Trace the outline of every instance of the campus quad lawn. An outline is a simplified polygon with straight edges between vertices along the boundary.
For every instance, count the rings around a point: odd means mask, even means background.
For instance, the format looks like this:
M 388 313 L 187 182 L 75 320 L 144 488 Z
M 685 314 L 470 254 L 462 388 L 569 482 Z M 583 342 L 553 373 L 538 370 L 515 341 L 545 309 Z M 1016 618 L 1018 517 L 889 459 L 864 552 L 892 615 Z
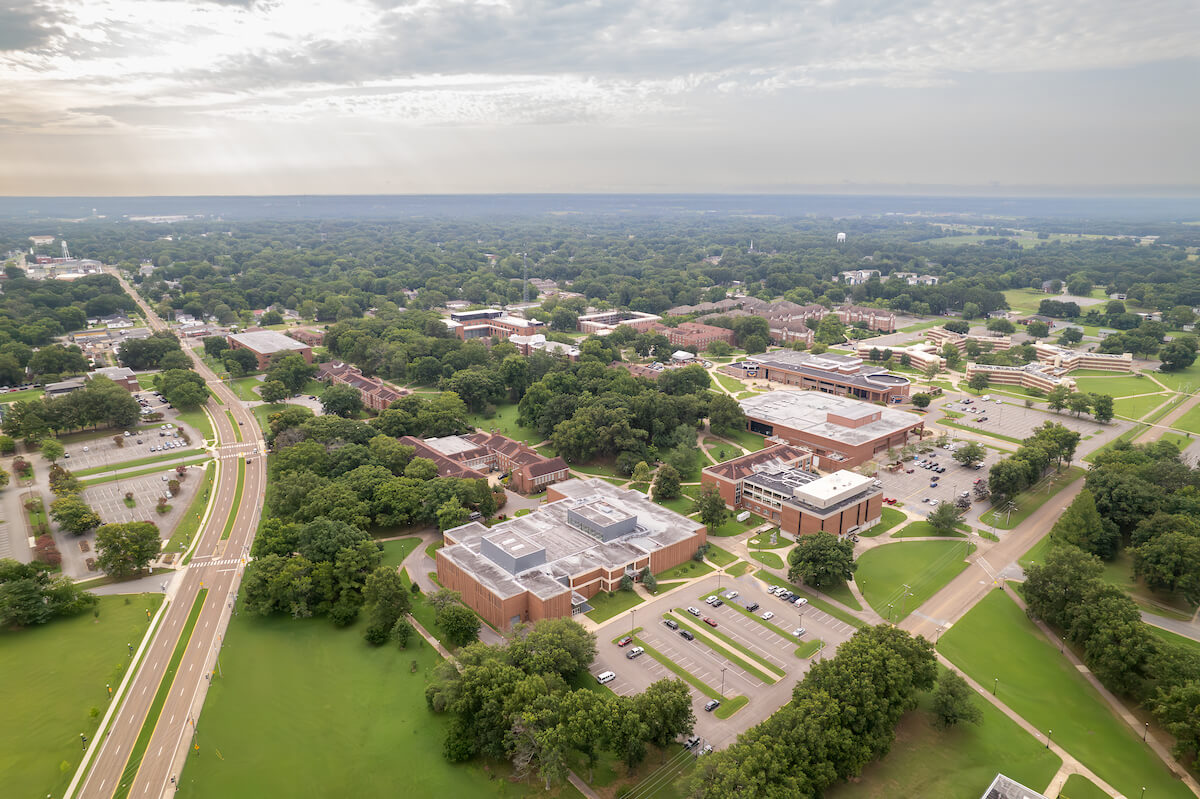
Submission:
M 261 401 L 262 398 L 254 389 L 262 385 L 263 381 L 257 376 L 250 376 L 235 379 L 228 382 L 228 386 L 239 399 L 246 401 Z
M 268 432 L 270 428 L 269 417 L 274 414 L 283 410 L 287 407 L 287 403 L 277 403 L 260 405 L 251 408 L 252 412 L 258 421 L 261 429 L 264 433 Z
M 106 683 L 116 690 L 128 661 L 127 643 L 138 646 L 148 625 L 146 610 L 156 611 L 163 598 L 158 593 L 132 596 L 101 596 L 98 619 L 90 612 L 22 630 L 0 632 L 0 694 L 3 722 L 0 726 L 0 782 L 7 797 L 62 795 L 82 757 L 80 733 L 86 734 L 90 741 L 106 708 Z M 89 714 L 94 707 L 98 712 L 94 719 Z
M 719 372 L 712 372 L 711 375 L 715 378 L 718 383 L 728 391 L 733 393 L 745 391 L 747 387 L 743 382 L 737 379 Z
M 1071 774 L 1059 794 L 1059 799 L 1108 799 L 1108 795 L 1088 779 L 1078 774 Z
M 886 619 L 889 602 L 893 604 L 893 620 L 899 622 L 944 586 L 966 567 L 967 544 L 959 541 L 922 541 L 887 544 L 869 550 L 859 557 L 855 580 L 868 603 Z M 904 584 L 910 587 L 910 595 L 904 599 Z
M 845 606 L 860 612 L 863 608 L 850 589 L 847 583 L 843 581 L 834 586 L 829 587 L 825 586 L 820 586 L 815 589 L 821 592 Z
M 1138 796 L 1143 785 L 1148 796 L 1188 798 L 1192 793 L 1168 771 L 1165 765 L 1113 711 L 1089 683 L 1003 592 L 996 589 L 941 636 L 939 647 L 943 654 L 982 685 L 989 686 L 998 678 L 998 698 L 1040 730 L 1054 729 L 1053 740 L 1126 796 Z
M 980 525 L 1007 530 L 1015 528 L 1046 502 L 1049 498 L 1084 474 L 1084 468 L 1073 466 L 1060 473 L 1052 473 L 1054 484 L 1050 491 L 1046 490 L 1045 478 L 1035 487 L 1022 492 L 1013 500 L 1018 509 L 1010 514 L 1003 513 L 995 513 L 991 509 L 980 516 Z
M 739 558 L 735 555 L 725 550 L 710 542 L 706 551 L 706 558 L 719 567 L 724 567 L 735 563 Z
M 1174 372 L 1165 372 L 1154 371 L 1150 372 L 1154 379 L 1166 386 L 1172 390 L 1181 392 L 1185 390 L 1194 391 L 1200 386 L 1200 363 L 1196 363 L 1186 369 Z
M 724 523 L 715 529 L 709 531 L 709 535 L 719 537 L 727 537 L 739 535 L 753 529 L 763 523 L 763 519 L 755 515 L 751 514 L 750 518 L 745 522 L 741 522 L 737 521 L 735 516 L 729 516 Z
M 963 537 L 963 533 L 957 530 L 953 531 L 948 534 L 938 533 L 928 521 L 917 521 L 909 524 L 897 532 L 893 533 L 892 538 L 940 537 Z M 965 525 L 959 524 L 959 528 L 968 529 Z
M 751 558 L 760 562 L 769 567 L 780 569 L 784 567 L 784 560 L 777 554 L 771 551 L 753 550 L 749 553 Z
M 1082 377 L 1076 378 L 1077 390 L 1081 392 L 1106 394 L 1115 398 L 1162 391 L 1158 385 L 1148 378 L 1137 376 L 1120 376 L 1110 375 L 1106 377 Z
M 605 621 L 614 617 L 625 611 L 635 607 L 643 601 L 635 591 L 618 590 L 611 593 L 600 592 L 588 600 L 593 609 L 585 614 L 588 618 L 597 623 Z
M 746 430 L 736 430 L 720 436 L 734 442 L 751 451 L 758 451 L 762 449 L 766 446 L 764 437 Z
M 876 525 L 864 532 L 858 534 L 863 537 L 876 537 L 886 532 L 907 520 L 907 516 L 901 511 L 891 507 L 883 507 L 881 515 L 881 521 Z
M 867 765 L 856 782 L 838 785 L 825 793 L 827 799 L 893 799 L 897 797 L 981 797 L 998 771 L 1035 790 L 1045 789 L 1061 764 L 1061 760 L 986 700 L 973 694 L 972 701 L 984 713 L 980 725 L 962 724 L 948 730 L 940 730 L 934 726 L 930 710 L 932 694 L 921 696 L 920 707 L 904 716 L 897 727 L 896 739 L 889 753 L 880 760 Z
M 199 729 L 200 756 L 191 756 L 179 779 L 179 797 L 242 797 L 289 796 L 320 797 L 408 795 L 453 797 L 486 796 L 508 799 L 543 794 L 535 787 L 489 776 L 479 763 L 449 764 L 441 753 L 448 718 L 428 711 L 423 693 L 438 657 L 423 639 L 403 651 L 391 644 L 372 649 L 362 639 L 364 621 L 340 630 L 326 618 L 294 619 L 284 616 L 262 618 L 247 613 L 231 623 L 222 652 L 223 677 L 212 681 Z M 492 764 L 493 776 L 508 777 L 509 769 L 503 764 Z M 559 796 L 579 796 L 571 787 L 557 789 Z
M 1175 428 L 1195 434 L 1200 434 L 1200 405 L 1188 411 L 1171 425 Z
M 1115 415 L 1129 419 L 1140 419 L 1151 411 L 1158 407 L 1168 399 L 1169 395 L 1161 392 L 1156 394 L 1123 398 L 1114 400 L 1113 406 Z
M 532 445 L 536 445 L 542 441 L 543 437 L 531 428 L 521 426 L 517 423 L 518 409 L 517 404 L 503 404 L 496 407 L 496 413 L 489 419 L 480 414 L 468 414 L 467 422 L 482 430 L 489 431 L 495 431 L 510 438 Z

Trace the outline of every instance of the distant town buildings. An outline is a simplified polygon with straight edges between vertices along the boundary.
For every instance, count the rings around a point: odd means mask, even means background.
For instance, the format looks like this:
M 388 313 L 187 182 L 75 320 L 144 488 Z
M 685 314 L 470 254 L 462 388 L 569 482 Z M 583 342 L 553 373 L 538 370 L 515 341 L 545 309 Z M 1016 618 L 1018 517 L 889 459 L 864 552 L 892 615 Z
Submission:
M 840 273 L 841 282 L 851 286 L 866 284 L 872 278 L 878 278 L 881 274 L 880 270 L 874 269 L 862 269 L 858 270 L 844 271 Z
M 748 429 L 752 432 L 808 450 L 818 457 L 821 468 L 852 468 L 894 448 L 902 448 L 913 434 L 919 440 L 923 433 L 924 419 L 917 415 L 849 398 L 816 391 L 788 391 L 780 390 L 749 397 L 739 403 L 748 420 Z
M 676 316 L 694 315 L 700 318 L 712 314 L 734 317 L 742 315 L 758 316 L 768 321 L 773 342 L 779 344 L 802 340 L 808 345 L 812 344 L 813 332 L 823 317 L 832 313 L 845 325 L 863 324 L 869 329 L 885 333 L 894 332 L 896 328 L 896 314 L 885 309 L 848 305 L 827 308 L 818 304 L 803 305 L 785 300 L 767 301 L 748 296 L 731 298 L 718 301 L 671 308 L 667 313 Z
M 587 600 L 600 593 L 617 590 L 626 574 L 636 581 L 645 567 L 655 574 L 688 561 L 706 540 L 706 530 L 702 524 L 650 501 L 642 492 L 618 488 L 599 478 L 561 482 L 547 489 L 547 502 L 529 514 L 488 526 L 476 521 L 444 532 L 444 546 L 435 553 L 439 583 L 461 594 L 464 602 L 495 628 L 506 631 L 519 623 L 571 616 L 588 610 Z
M 133 370 L 127 367 L 118 366 L 116 367 L 104 367 L 95 369 L 88 377 L 98 376 L 104 377 L 125 388 L 132 393 L 140 390 L 140 386 L 136 375 Z
M 938 276 L 908 272 L 896 272 L 890 273 L 887 277 L 888 281 L 895 280 L 903 281 L 908 285 L 923 285 L 928 286 L 937 285 L 939 281 Z
M 530 335 L 511 335 L 507 340 L 516 346 L 521 355 L 528 356 L 535 352 L 543 352 L 558 357 L 562 357 L 574 362 L 579 360 L 580 352 L 578 346 L 548 340 L 544 334 L 539 333 Z
M 259 370 L 265 370 L 269 365 L 271 357 L 277 353 L 294 352 L 300 355 L 310 364 L 313 360 L 312 347 L 275 331 L 261 330 L 227 335 L 227 341 L 232 349 L 246 349 L 256 356 Z

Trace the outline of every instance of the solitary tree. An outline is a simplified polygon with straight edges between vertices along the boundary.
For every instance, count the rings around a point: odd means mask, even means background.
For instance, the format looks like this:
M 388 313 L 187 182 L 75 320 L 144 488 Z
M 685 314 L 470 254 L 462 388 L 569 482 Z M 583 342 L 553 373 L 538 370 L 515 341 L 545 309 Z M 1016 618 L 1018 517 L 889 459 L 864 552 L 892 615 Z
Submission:
M 435 620 L 438 626 L 442 628 L 449 642 L 456 647 L 463 646 L 478 639 L 480 627 L 480 619 L 476 614 L 464 605 L 455 603 L 442 608 L 436 615 Z
M 680 476 L 677 470 L 669 464 L 663 464 L 658 470 L 653 486 L 653 497 L 657 500 L 668 500 L 678 497 L 681 492 Z
M 64 531 L 77 535 L 82 535 L 101 524 L 101 520 L 97 513 L 75 495 L 68 495 L 56 499 L 50 506 L 49 515 L 57 522 Z
M 911 396 L 911 401 L 914 407 L 923 409 L 929 406 L 933 398 L 929 394 L 923 393 L 918 393 Z
M 972 690 L 956 671 L 946 670 L 939 675 L 938 682 L 932 698 L 932 708 L 937 726 L 946 729 L 962 722 L 977 724 L 982 721 L 982 712 L 975 703 Z
M 969 388 L 975 391 L 982 391 L 988 388 L 990 381 L 988 375 L 982 372 L 978 372 L 969 378 L 968 383 Z
M 857 566 L 853 559 L 853 544 L 848 540 L 839 541 L 837 537 L 827 532 L 822 531 L 812 535 L 802 536 L 788 556 L 790 566 L 788 578 L 794 582 L 802 581 L 813 586 L 833 585 L 851 579 Z
M 970 442 L 954 451 L 952 458 L 965 466 L 971 467 L 982 461 L 986 456 L 986 450 L 983 445 L 976 442 Z
M 157 526 L 148 522 L 130 522 L 122 524 L 110 524 L 100 527 L 96 536 L 96 546 L 100 553 L 97 562 L 98 566 L 108 574 L 119 579 L 131 576 L 148 565 L 151 560 L 160 552 L 161 542 Z
M 65 454 L 65 448 L 62 443 L 54 439 L 47 439 L 41 442 L 41 451 L 43 456 L 53 464 Z
M 634 483 L 648 483 L 650 479 L 651 474 L 649 465 L 644 461 L 640 461 L 635 465 L 631 478 Z
M 700 520 L 706 527 L 710 534 L 724 524 L 729 514 L 726 508 L 725 502 L 721 496 L 719 490 L 715 486 L 709 485 L 695 502 L 695 511 L 699 513 Z
M 952 535 L 960 521 L 961 510 L 951 503 L 942 502 L 926 518 L 937 535 Z
M 321 404 L 325 413 L 348 418 L 356 416 L 363 408 L 363 404 L 360 392 L 352 386 L 339 384 L 327 387 L 321 394 Z

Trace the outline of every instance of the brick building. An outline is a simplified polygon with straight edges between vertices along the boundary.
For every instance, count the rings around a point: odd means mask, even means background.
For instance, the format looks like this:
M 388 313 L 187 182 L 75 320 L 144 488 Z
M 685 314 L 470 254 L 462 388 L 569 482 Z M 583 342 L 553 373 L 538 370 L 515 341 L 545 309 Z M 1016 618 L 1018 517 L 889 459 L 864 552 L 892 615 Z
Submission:
M 254 331 L 227 335 L 227 341 L 232 349 L 247 349 L 256 356 L 258 370 L 265 370 L 269 365 L 272 356 L 280 353 L 295 352 L 303 357 L 306 362 L 311 364 L 313 360 L 312 347 L 275 331 L 265 330 Z
M 683 322 L 674 328 L 661 325 L 654 325 L 652 329 L 656 332 L 666 336 L 671 346 L 696 352 L 701 351 L 714 341 L 722 341 L 733 346 L 735 338 L 734 333 L 731 329 L 692 322 Z
M 747 417 L 750 431 L 809 450 L 819 457 L 819 466 L 824 469 L 851 468 L 874 458 L 890 449 L 903 447 L 913 433 L 919 439 L 923 433 L 923 418 L 914 414 L 840 396 L 812 391 L 773 391 L 741 400 L 739 404 Z
M 984 351 L 1004 351 L 1010 349 L 1012 345 L 1011 337 L 1002 336 L 967 334 L 959 334 L 941 327 L 936 327 L 925 331 L 926 339 L 941 348 L 944 344 L 949 343 L 956 347 L 961 354 L 966 352 L 968 342 L 973 342 L 979 345 Z
M 561 457 L 546 458 L 525 444 L 498 434 L 479 432 L 461 436 L 448 436 L 424 440 L 409 436 L 399 438 L 400 443 L 414 447 L 415 456 L 432 460 L 438 468 L 438 476 L 471 479 L 485 478 L 485 472 L 510 472 L 509 488 L 519 493 L 535 493 L 552 484 L 569 478 L 569 467 Z
M 865 363 L 862 358 L 828 353 L 817 355 L 805 352 L 781 350 L 753 356 L 725 367 L 725 371 L 739 378 L 762 379 L 791 386 L 843 396 L 848 396 L 874 402 L 899 402 L 908 396 L 911 382 L 907 377 L 890 373 L 882 366 Z
M 661 317 L 653 314 L 631 311 L 611 310 L 578 316 L 577 324 L 579 331 L 603 335 L 610 332 L 620 325 L 628 326 L 639 332 L 646 332 L 661 322 Z
M 1038 361 L 1059 373 L 1065 373 L 1077 369 L 1092 369 L 1119 372 L 1129 372 L 1133 370 L 1132 357 L 1131 353 L 1110 354 L 1073 350 L 1046 343 L 1039 342 L 1034 345 Z
M 95 370 L 88 375 L 89 379 L 95 376 L 101 376 L 109 379 L 131 392 L 136 392 L 141 390 L 136 375 L 133 370 L 127 367 L 102 367 Z
M 320 364 L 316 378 L 337 385 L 348 385 L 358 390 L 362 398 L 365 407 L 378 412 L 390 407 L 391 403 L 411 393 L 407 390 L 394 388 L 377 378 L 366 377 L 357 367 L 340 362 Z
M 481 309 L 483 310 L 453 312 L 445 322 L 448 328 L 457 338 L 464 340 L 497 338 L 504 341 L 513 335 L 530 335 L 543 326 L 542 322 L 509 315 L 506 311 L 498 309 Z
M 655 574 L 686 562 L 706 540 L 706 530 L 702 524 L 654 503 L 640 492 L 615 487 L 599 478 L 566 481 L 547 489 L 547 502 L 528 515 L 501 522 L 490 528 L 476 521 L 444 532 L 444 545 L 436 554 L 438 580 L 447 588 L 460 592 L 464 602 L 498 630 L 509 630 L 514 624 L 568 616 L 587 610 L 587 599 L 599 593 L 616 590 L 626 573 L 638 580 L 643 567 Z
M 799 447 L 780 445 L 703 469 L 702 484 L 716 486 L 726 504 L 736 510 L 749 510 L 780 526 L 784 532 L 798 536 L 824 531 L 840 536 L 869 528 L 880 521 L 882 508 L 882 490 L 873 478 L 842 469 L 823 476 L 812 471 L 815 455 Z
M 286 335 L 299 341 L 311 347 L 322 346 L 324 338 L 324 332 L 305 328 L 295 328 L 287 331 Z

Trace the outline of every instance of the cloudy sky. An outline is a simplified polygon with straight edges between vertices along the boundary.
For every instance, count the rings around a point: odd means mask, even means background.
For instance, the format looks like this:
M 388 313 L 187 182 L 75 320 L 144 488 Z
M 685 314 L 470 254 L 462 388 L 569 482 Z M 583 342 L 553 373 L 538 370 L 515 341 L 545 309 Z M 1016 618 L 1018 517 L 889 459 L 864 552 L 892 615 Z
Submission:
M 1132 187 L 1200 187 L 1200 2 L 1188 0 L 587 0 L 0 0 L 0 194 L 206 194 L 602 191 L 793 191 L 824 187 L 1069 187 L 1099 192 Z

